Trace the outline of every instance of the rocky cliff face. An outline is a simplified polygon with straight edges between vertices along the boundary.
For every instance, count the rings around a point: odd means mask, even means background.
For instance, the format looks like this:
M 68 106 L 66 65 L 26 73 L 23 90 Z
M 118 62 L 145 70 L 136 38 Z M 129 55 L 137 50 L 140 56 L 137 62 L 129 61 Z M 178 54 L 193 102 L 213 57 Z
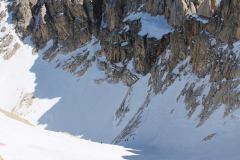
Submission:
M 89 59 L 89 54 L 87 50 L 80 53 L 74 61 L 68 61 L 68 63 L 58 65 L 64 69 L 71 72 L 77 76 L 83 76 L 88 67 L 93 63 L 97 62 L 101 70 L 105 72 L 106 78 L 97 82 L 105 81 L 113 83 L 123 82 L 127 85 L 131 87 L 145 75 L 150 74 L 149 84 L 154 94 L 162 94 L 178 79 L 187 75 L 195 76 L 194 80 L 187 82 L 182 90 L 179 98 L 183 96 L 189 118 L 193 115 L 198 107 L 202 107 L 199 116 L 199 127 L 211 116 L 211 114 L 223 104 L 225 105 L 225 117 L 240 107 L 240 90 L 236 89 L 240 84 L 240 2 L 239 0 L 135 0 L 50 0 L 46 1 L 42 0 L 16 0 L 12 6 L 14 22 L 18 33 L 23 37 L 31 35 L 37 50 L 45 46 L 49 40 L 53 40 L 54 44 L 44 55 L 45 59 L 50 61 L 54 59 L 57 55 L 73 51 L 87 44 L 95 38 L 101 45 L 101 50 L 99 51 Z M 132 120 L 119 137 L 115 138 L 115 142 L 119 142 L 129 134 L 134 126 L 139 121 L 138 117 Z M 123 105 L 117 112 L 118 118 L 125 114 L 127 108 Z M 75 69 L 80 66 L 82 67 L 81 73 Z M 142 107 L 147 106 L 149 96 Z M 138 114 L 142 113 L 140 108 Z

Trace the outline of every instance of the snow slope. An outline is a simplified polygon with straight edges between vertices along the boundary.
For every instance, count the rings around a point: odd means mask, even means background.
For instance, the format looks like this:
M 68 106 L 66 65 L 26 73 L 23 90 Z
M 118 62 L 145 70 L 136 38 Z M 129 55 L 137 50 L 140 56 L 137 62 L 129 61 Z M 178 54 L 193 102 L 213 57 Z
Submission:
M 21 47 L 17 51 L 10 60 L 5 60 L 1 54 L 0 59 L 0 70 L 1 74 L 0 81 L 0 89 L 1 87 L 0 96 L 0 105 L 4 110 L 9 111 L 13 111 L 14 107 L 18 106 L 20 102 L 23 98 L 25 94 L 33 93 L 36 85 L 35 83 L 36 77 L 34 73 L 30 71 L 31 67 L 33 66 L 35 61 L 38 59 L 38 55 L 32 55 L 32 48 L 30 40 L 30 36 L 23 42 L 19 39 L 15 32 L 14 26 L 11 22 L 12 14 L 6 13 L 7 14 L 0 23 L 0 27 L 6 27 L 6 31 L 0 33 L 1 39 L 8 35 L 13 35 L 13 40 L 10 44 L 6 49 L 10 49 L 15 43 L 19 43 Z M 45 110 L 48 110 L 50 106 L 54 105 L 58 100 L 58 98 L 51 100 L 46 103 L 47 100 L 42 100 L 36 99 L 35 103 L 42 106 L 41 112 Z M 2 1 L 0 4 L 1 11 L 5 10 L 7 3 Z
M 5 34 L 9 32 L 14 36 L 14 41 L 18 41 L 22 46 L 10 60 L 5 60 L 0 56 L 0 70 L 1 74 L 0 83 L 0 106 L 2 106 L 4 110 L 14 112 L 35 124 L 43 125 L 49 130 L 68 132 L 75 135 L 81 135 L 91 139 L 110 143 L 121 128 L 115 128 L 114 123 L 115 113 L 128 89 L 129 88 L 122 84 L 114 84 L 104 83 L 100 85 L 94 81 L 98 79 L 104 78 L 104 74 L 98 68 L 96 63 L 91 64 L 84 76 L 78 78 L 60 68 L 55 67 L 61 63 L 65 64 L 72 60 L 72 58 L 79 55 L 83 50 L 88 49 L 90 53 L 89 57 L 93 56 L 100 47 L 98 42 L 94 39 L 86 45 L 67 55 L 60 55 L 50 63 L 42 59 L 44 51 L 51 47 L 52 43 L 51 41 L 37 54 L 32 55 L 31 37 L 26 38 L 24 42 L 21 42 L 17 36 L 12 25 L 7 17 L 1 22 L 1 26 L 7 26 L 8 30 Z
M 0 112 L 0 124 L 1 128 L 0 137 L 0 153 L 1 157 L 5 160 L 56 160 L 95 160 L 125 160 L 124 156 L 134 155 L 122 147 L 104 144 L 96 143 L 76 138 L 67 134 L 61 133 L 57 133 L 44 130 L 31 126 L 10 118 Z
M 185 70 L 191 73 L 191 66 L 188 59 L 182 62 L 172 71 L 177 74 L 181 74 L 181 76 L 175 80 L 175 82 L 167 88 L 165 92 L 157 94 L 150 91 L 149 94 L 149 102 L 142 113 L 140 123 L 137 128 L 128 136 L 123 139 L 120 144 L 139 150 L 137 160 L 158 160 L 156 159 L 165 160 L 227 160 L 225 159 L 234 160 L 240 160 L 240 155 L 237 149 L 240 145 L 239 137 L 240 133 L 240 111 L 233 112 L 229 117 L 224 117 L 224 105 L 220 106 L 219 107 L 202 126 L 198 127 L 199 119 L 199 114 L 202 110 L 202 106 L 198 106 L 197 110 L 191 118 L 187 117 L 186 106 L 184 101 L 184 97 L 180 96 L 182 90 L 186 84 L 196 81 L 198 86 L 205 85 L 205 89 L 203 92 L 203 96 L 208 94 L 209 90 L 209 78 L 207 75 L 205 79 L 199 79 L 193 74 L 189 74 L 185 75 L 178 72 L 181 65 L 189 64 Z M 132 104 L 132 108 L 128 109 L 133 110 L 140 107 Z M 147 86 L 149 81 L 141 82 Z M 130 160 L 136 160 L 133 156 Z M 198 99 L 201 100 L 201 95 Z
M 63 71 L 64 66 L 72 63 L 82 54 L 89 51 L 87 58 L 90 61 L 101 46 L 96 38 L 92 37 L 92 41 L 70 53 L 62 53 L 49 62 L 43 60 L 44 52 L 53 45 L 52 40 L 37 54 L 32 54 L 31 36 L 22 42 L 17 36 L 11 23 L 9 14 L 0 24 L 0 28 L 6 25 L 7 31 L 1 34 L 1 38 L 10 32 L 14 37 L 14 42 L 20 43 L 21 47 L 10 60 L 5 60 L 0 55 L 0 107 L 5 110 L 21 116 L 38 127 L 31 127 L 11 119 L 0 113 L 0 154 L 4 159 L 14 160 L 51 159 L 75 160 L 76 158 L 89 160 L 94 159 L 104 160 L 111 159 L 116 160 L 132 154 L 121 147 L 99 144 L 75 138 L 64 134 L 47 131 L 40 128 L 61 132 L 67 132 L 83 138 L 101 142 L 116 143 L 136 149 L 139 155 L 126 158 L 130 160 L 228 160 L 240 160 L 240 154 L 238 154 L 240 128 L 240 112 L 235 112 L 229 117 L 223 118 L 223 106 L 213 114 L 203 126 L 196 128 L 199 122 L 198 113 L 202 110 L 201 105 L 191 119 L 187 117 L 186 107 L 183 97 L 178 97 L 187 83 L 195 82 L 199 85 L 204 84 L 206 88 L 203 94 L 207 94 L 209 87 L 208 77 L 199 80 L 191 71 L 188 59 L 179 64 L 173 72 L 178 73 L 182 65 L 187 64 L 188 74 L 182 75 L 162 93 L 156 95 L 149 84 L 151 80 L 150 75 L 144 76 L 134 85 L 130 88 L 122 84 L 112 84 L 104 82 L 97 84 L 96 80 L 105 79 L 105 74 L 98 68 L 97 61 L 81 65 L 74 70 L 72 74 L 67 71 Z M 143 13 L 136 13 L 128 16 L 125 20 L 132 20 L 141 19 L 142 29 L 138 35 L 160 38 L 165 34 L 171 32 L 172 28 L 168 25 L 163 16 L 153 16 Z M 72 76 L 83 70 L 88 66 L 84 76 L 78 77 Z M 233 48 L 238 52 L 240 43 L 236 42 Z M 5 2 L 1 1 L 1 11 L 6 7 Z M 167 77 L 167 72 L 161 77 L 162 81 Z M 167 57 L 172 56 L 169 51 Z
M 135 12 L 130 14 L 123 20 L 126 21 L 132 21 L 140 19 L 141 21 L 141 30 L 138 34 L 138 35 L 143 36 L 147 35 L 147 37 L 152 38 L 160 39 L 165 35 L 173 30 L 171 26 L 168 23 L 164 16 L 153 16 L 148 13 L 142 12 Z

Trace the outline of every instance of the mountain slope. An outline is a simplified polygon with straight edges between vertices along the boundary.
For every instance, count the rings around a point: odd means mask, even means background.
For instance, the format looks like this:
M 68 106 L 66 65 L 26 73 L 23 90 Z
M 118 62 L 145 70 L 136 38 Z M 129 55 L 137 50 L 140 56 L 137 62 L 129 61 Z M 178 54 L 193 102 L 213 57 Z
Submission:
M 97 143 L 95 143 L 77 138 L 66 134 L 52 132 L 33 127 L 18 121 L 10 118 L 6 116 L 2 113 L 0 113 L 0 123 L 1 127 L 0 140 L 0 154 L 4 160 L 33 160 L 31 159 L 39 160 L 43 159 L 48 160 L 58 159 L 59 160 L 74 160 L 87 159 L 92 160 L 103 159 L 110 160 L 114 159 L 119 160 L 123 160 L 123 157 L 133 155 L 122 147 L 115 146 Z
M 9 1 L 1 1 L 2 18 L 0 27 L 2 31 L 0 44 L 1 48 L 0 69 L 0 105 L 4 109 L 27 120 L 34 125 L 50 130 L 60 132 L 67 132 L 77 136 L 95 141 L 117 144 L 136 149 L 139 155 L 127 157 L 127 159 L 148 160 L 166 159 L 177 160 L 227 159 L 236 160 L 240 158 L 238 151 L 239 142 L 238 137 L 240 130 L 239 122 L 240 92 L 240 68 L 239 17 L 238 10 L 240 6 L 238 0 L 224 0 L 220 1 L 210 0 L 193 1 L 189 0 L 159 0 L 149 1 L 143 0 L 87 1 L 67 1 L 18 0 L 13 2 Z M 8 4 L 8 12 L 5 12 Z

